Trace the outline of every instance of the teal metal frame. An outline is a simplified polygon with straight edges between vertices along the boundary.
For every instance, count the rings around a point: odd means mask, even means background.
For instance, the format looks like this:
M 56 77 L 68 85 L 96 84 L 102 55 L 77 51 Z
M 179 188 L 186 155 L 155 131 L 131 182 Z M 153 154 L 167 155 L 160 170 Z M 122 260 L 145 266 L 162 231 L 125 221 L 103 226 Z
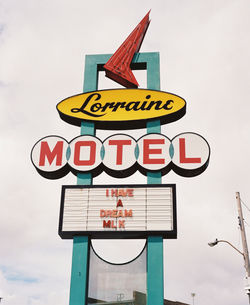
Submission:
M 147 305 L 164 305 L 164 286 L 163 263 L 163 238 L 160 236 L 149 236 L 147 240 Z M 148 89 L 160 90 L 160 66 L 159 53 L 150 53 L 153 55 L 150 60 L 147 64 L 147 85 Z M 161 172 L 147 172 L 147 184 L 162 184 L 162 179 Z M 147 123 L 147 133 L 161 133 L 161 125 L 159 120 L 155 120 Z
M 87 304 L 88 290 L 89 245 L 90 243 L 88 237 L 82 236 L 75 236 L 73 240 L 73 248 L 70 291 L 70 300 L 69 305 L 83 305 Z M 147 305 L 163 305 L 164 299 L 163 264 L 163 239 L 159 236 L 149 236 L 147 242 Z M 147 70 L 147 89 L 160 90 L 160 64 L 158 52 L 148 52 L 146 53 L 136 53 L 132 61 L 132 69 Z M 98 89 L 98 72 L 103 70 L 103 66 L 113 54 L 101 54 L 99 55 L 86 55 L 85 60 L 85 66 L 83 92 L 94 91 Z M 93 122 L 82 121 L 81 126 L 81 135 L 95 135 L 95 126 Z M 161 172 L 147 172 L 147 184 L 161 184 Z M 92 185 L 92 174 L 77 174 L 77 185 Z M 161 127 L 159 119 L 147 123 L 147 133 L 161 133 Z

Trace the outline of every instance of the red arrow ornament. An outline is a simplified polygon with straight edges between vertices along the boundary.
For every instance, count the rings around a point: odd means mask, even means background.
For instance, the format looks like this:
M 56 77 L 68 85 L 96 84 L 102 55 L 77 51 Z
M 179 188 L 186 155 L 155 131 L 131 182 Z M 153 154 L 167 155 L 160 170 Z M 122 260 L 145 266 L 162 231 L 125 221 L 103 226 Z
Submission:
M 150 22 L 149 17 L 150 10 L 146 15 L 136 27 L 123 43 L 118 49 L 111 57 L 108 61 L 104 66 L 105 72 L 107 77 L 124 86 L 128 88 L 137 88 L 139 85 L 130 67 L 131 62 L 135 53 L 139 51 L 148 27 Z

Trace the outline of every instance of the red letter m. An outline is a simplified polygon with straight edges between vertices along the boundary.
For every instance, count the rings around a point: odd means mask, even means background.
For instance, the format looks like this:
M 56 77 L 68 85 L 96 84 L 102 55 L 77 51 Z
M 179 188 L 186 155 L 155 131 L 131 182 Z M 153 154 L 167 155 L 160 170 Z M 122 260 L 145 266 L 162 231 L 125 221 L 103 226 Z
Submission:
M 106 222 L 107 221 L 103 220 L 103 228 L 110 228 L 111 226 L 111 221 L 110 220 Z
M 39 166 L 44 166 L 45 164 L 45 157 L 47 157 L 47 159 L 50 165 L 51 165 L 54 159 L 56 158 L 56 165 L 59 166 L 62 164 L 63 143 L 63 141 L 58 141 L 53 150 L 51 151 L 49 146 L 47 142 L 43 141 L 45 142 L 41 142 L 40 158 L 39 162 Z

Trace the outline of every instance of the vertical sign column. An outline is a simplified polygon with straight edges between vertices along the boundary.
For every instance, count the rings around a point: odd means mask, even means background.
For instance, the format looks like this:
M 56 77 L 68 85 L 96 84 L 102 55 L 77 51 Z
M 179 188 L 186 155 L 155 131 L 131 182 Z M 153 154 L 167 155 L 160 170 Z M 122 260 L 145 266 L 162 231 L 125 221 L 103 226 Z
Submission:
M 147 305 L 163 305 L 164 301 L 164 289 L 163 266 L 163 238 L 160 236 L 149 236 L 147 243 Z M 152 53 L 147 63 L 147 89 L 160 90 L 160 72 L 159 53 Z M 147 184 L 161 184 L 161 172 L 147 172 Z M 147 123 L 147 133 L 161 133 L 161 127 L 160 120 L 155 120 Z
M 82 305 L 86 304 L 87 297 L 88 277 L 89 253 L 89 240 L 87 236 L 75 236 L 73 239 L 73 247 L 72 262 L 71 277 L 70 294 L 70 298 L 69 305 Z M 83 92 L 93 91 L 97 89 L 98 83 L 98 73 L 95 61 L 92 56 L 86 56 L 85 63 L 84 81 Z M 81 135 L 95 135 L 95 128 L 94 123 L 90 122 L 82 121 L 81 126 Z M 77 185 L 92 185 L 92 177 L 91 173 L 79 173 L 77 176 Z

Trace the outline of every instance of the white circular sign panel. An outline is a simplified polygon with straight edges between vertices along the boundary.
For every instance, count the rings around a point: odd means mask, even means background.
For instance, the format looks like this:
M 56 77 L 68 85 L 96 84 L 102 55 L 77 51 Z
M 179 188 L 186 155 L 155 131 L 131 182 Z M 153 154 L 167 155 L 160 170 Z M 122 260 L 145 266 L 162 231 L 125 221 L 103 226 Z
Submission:
M 58 171 L 64 167 L 67 164 L 66 153 L 68 146 L 68 142 L 64 138 L 57 136 L 48 136 L 39 140 L 34 146 L 31 152 L 31 158 L 34 165 L 37 169 L 43 172 L 53 173 Z
M 107 168 L 116 171 L 126 170 L 132 167 L 136 162 L 135 153 L 136 141 L 130 136 L 122 134 L 118 134 L 107 138 L 104 142 L 103 144 L 105 152 L 103 163 Z
M 93 170 L 100 165 L 102 161 L 101 158 L 100 153 L 102 145 L 102 142 L 96 137 L 88 135 L 85 135 L 77 137 L 71 141 L 69 145 L 70 149 L 70 156 L 68 160 L 70 167 L 77 171 L 81 172 L 85 172 Z
M 139 156 L 137 161 L 140 166 L 145 169 L 150 170 L 155 170 L 153 171 L 161 170 L 167 166 L 171 161 L 169 153 L 170 144 L 171 144 L 170 140 L 165 136 L 161 134 L 147 134 L 140 138 L 137 143 L 139 150 Z
M 191 133 L 183 133 L 176 136 L 172 141 L 173 148 L 174 154 L 172 158 L 173 166 L 173 170 L 177 173 L 183 176 L 192 177 L 190 176 L 195 176 L 203 172 L 206 168 L 208 164 L 210 156 L 210 148 L 207 142 L 203 137 L 198 134 L 189 132 Z

